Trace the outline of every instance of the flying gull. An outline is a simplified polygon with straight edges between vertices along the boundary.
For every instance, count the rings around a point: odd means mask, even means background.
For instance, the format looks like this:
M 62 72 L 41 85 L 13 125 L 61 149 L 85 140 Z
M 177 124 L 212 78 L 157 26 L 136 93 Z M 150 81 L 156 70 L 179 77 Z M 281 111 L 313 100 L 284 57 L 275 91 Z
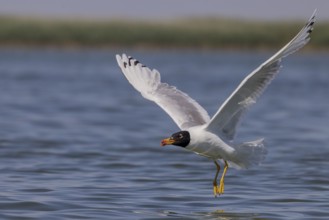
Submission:
M 215 196 L 220 195 L 224 193 L 224 178 L 229 166 L 237 168 L 248 168 L 254 165 L 260 164 L 265 158 L 267 152 L 263 139 L 248 142 L 238 143 L 233 142 L 237 127 L 242 116 L 256 101 L 280 70 L 282 57 L 283 58 L 295 52 L 307 44 L 310 39 L 310 35 L 312 31 L 315 20 L 315 11 L 310 19 L 295 37 L 281 49 L 247 76 L 239 85 L 220 107 L 213 117 L 210 118 L 206 110 L 186 94 L 177 89 L 177 88 L 161 82 L 160 73 L 155 69 L 152 70 L 130 56 L 122 55 L 116 55 L 117 62 L 123 73 L 132 86 L 141 93 L 143 97 L 156 103 L 171 117 L 181 130 L 161 141 L 161 146 L 170 145 L 176 145 L 212 160 L 216 166 L 216 173 L 213 182 L 213 191 Z M 218 186 L 217 180 L 220 169 L 219 161 L 223 162 L 224 169 Z

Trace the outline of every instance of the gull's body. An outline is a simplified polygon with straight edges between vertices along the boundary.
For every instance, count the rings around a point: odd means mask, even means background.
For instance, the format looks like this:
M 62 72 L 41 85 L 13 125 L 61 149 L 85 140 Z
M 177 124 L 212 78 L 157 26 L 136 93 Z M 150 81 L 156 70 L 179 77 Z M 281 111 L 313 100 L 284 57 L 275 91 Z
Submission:
M 124 53 L 121 57 L 117 55 L 117 61 L 123 73 L 135 89 L 141 93 L 143 97 L 152 101 L 159 105 L 175 122 L 181 130 L 170 137 L 162 141 L 162 145 L 176 145 L 206 157 L 214 161 L 217 168 L 216 176 L 213 183 L 215 195 L 224 193 L 224 177 L 229 165 L 238 168 L 246 168 L 261 163 L 264 159 L 267 152 L 262 139 L 250 142 L 236 143 L 233 142 L 237 127 L 241 117 L 250 106 L 254 104 L 270 82 L 277 74 L 281 66 L 281 59 L 303 47 L 310 40 L 309 36 L 313 29 L 313 25 L 315 20 L 315 12 L 308 22 L 298 34 L 285 46 L 246 77 L 235 90 L 221 106 L 211 119 L 207 112 L 195 101 L 186 94 L 173 87 L 161 82 L 160 74 L 156 69 L 151 70 L 132 57 L 127 57 Z M 223 160 L 225 165 L 222 177 L 220 182 L 220 186 L 217 186 L 217 178 L 220 168 L 216 160 Z
M 224 141 L 217 135 L 213 133 L 206 130 L 205 130 L 204 126 L 195 126 L 188 129 L 187 130 L 190 134 L 191 138 L 190 139 L 190 144 L 187 146 L 185 148 L 202 156 L 204 156 L 213 160 L 223 159 L 223 158 L 229 161 L 232 161 L 234 152 L 236 150 Z

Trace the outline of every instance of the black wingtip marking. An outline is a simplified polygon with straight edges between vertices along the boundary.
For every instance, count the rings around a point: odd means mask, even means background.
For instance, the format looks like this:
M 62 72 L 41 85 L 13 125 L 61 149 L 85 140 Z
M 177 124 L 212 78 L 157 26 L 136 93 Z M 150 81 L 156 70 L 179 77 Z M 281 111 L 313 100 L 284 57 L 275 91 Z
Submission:
M 128 59 L 128 65 L 131 66 L 131 60 L 133 60 L 133 57 L 129 56 Z
M 135 65 L 133 66 L 135 66 L 139 64 L 140 64 L 140 62 L 132 57 L 133 56 L 128 56 L 128 62 L 124 62 L 123 64 L 126 69 L 127 64 L 129 66 Z M 145 65 L 141 64 L 141 66 L 142 68 L 147 67 Z
M 306 32 L 309 34 L 311 34 L 313 30 L 314 29 L 311 29 Z
M 309 23 L 308 26 L 308 27 L 313 26 L 314 22 L 315 21 L 313 21 Z

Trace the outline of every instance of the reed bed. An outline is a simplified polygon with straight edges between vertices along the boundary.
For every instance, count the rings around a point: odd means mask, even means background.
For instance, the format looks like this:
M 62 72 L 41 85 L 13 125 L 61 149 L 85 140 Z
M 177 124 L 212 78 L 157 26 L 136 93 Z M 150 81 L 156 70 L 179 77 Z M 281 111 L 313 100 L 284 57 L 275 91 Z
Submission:
M 195 18 L 165 21 L 122 21 L 116 20 L 112 21 L 56 20 L 33 19 L 29 18 L 0 17 L 0 46 L 14 45 L 35 46 L 63 46 L 92 47 L 127 47 L 160 48 L 196 48 L 215 49 L 219 48 L 238 49 L 269 49 L 281 46 L 292 38 L 303 25 L 303 22 L 266 22 L 234 20 L 214 18 Z M 323 23 L 315 24 L 315 29 L 309 49 L 329 49 L 329 23 Z

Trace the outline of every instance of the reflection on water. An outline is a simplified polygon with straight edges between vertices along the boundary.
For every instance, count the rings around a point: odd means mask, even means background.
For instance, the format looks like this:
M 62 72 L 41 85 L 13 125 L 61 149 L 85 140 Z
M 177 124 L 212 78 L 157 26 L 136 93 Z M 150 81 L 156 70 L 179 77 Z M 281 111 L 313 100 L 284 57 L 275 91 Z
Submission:
M 237 219 L 256 219 L 260 217 L 260 215 L 255 213 L 242 213 L 226 212 L 223 210 L 217 210 L 215 211 L 210 213 L 206 213 L 203 217 L 205 217 L 208 219 L 228 220 Z M 261 219 L 265 219 L 267 218 L 263 218 Z
M 269 152 L 263 165 L 247 170 L 229 169 L 226 177 L 225 194 L 217 198 L 212 195 L 212 180 L 215 173 L 214 164 L 209 160 L 175 147 L 159 148 L 160 140 L 178 130 L 176 126 L 162 110 L 151 102 L 145 100 L 130 86 L 117 67 L 114 56 L 117 51 L 13 50 L 0 50 L 0 128 L 0 166 L 1 184 L 0 219 L 204 219 L 326 219 L 328 215 L 329 175 L 327 158 L 329 138 L 329 101 L 328 54 L 301 54 L 292 56 L 287 59 L 281 72 L 257 104 L 246 117 L 238 134 L 238 140 L 251 140 L 265 136 Z M 167 51 L 132 51 L 131 54 L 150 66 L 160 70 L 163 80 L 179 88 L 193 97 L 212 114 L 245 76 L 270 55 L 268 54 L 229 52 Z

